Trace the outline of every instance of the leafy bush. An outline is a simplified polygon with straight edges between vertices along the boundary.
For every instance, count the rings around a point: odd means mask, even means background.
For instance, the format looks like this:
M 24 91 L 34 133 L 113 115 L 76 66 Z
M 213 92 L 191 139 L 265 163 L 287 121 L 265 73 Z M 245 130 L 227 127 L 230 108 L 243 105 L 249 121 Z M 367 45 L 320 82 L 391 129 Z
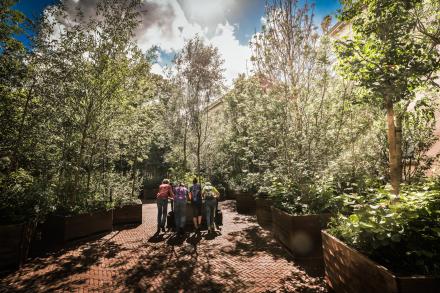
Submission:
M 130 205 L 142 204 L 142 201 L 140 199 L 131 197 L 132 196 L 127 196 L 123 197 L 119 197 L 114 203 L 116 207 L 121 207 L 125 206 Z
M 76 200 L 67 204 L 65 203 L 58 202 L 56 210 L 56 213 L 62 215 L 76 215 L 108 210 L 112 209 L 114 206 L 114 202 L 111 201 L 102 190 L 95 190 L 97 191 L 82 192 L 78 192 Z
M 306 184 L 300 186 L 290 181 L 275 177 L 274 176 L 271 187 L 261 188 L 260 192 L 267 192 L 274 200 L 274 206 L 291 214 L 298 215 L 312 214 L 329 213 L 335 212 L 340 208 L 332 186 L 324 183 L 319 183 L 306 185 Z
M 19 169 L 6 175 L 2 174 L 0 176 L 0 224 L 12 224 L 41 219 L 44 215 L 54 208 L 54 196 L 43 187 L 41 183 L 36 180 L 33 176 L 23 169 Z
M 196 178 L 198 179 L 198 183 L 203 184 L 208 181 L 204 176 L 197 176 L 195 173 L 189 172 L 175 173 L 171 172 L 171 181 L 176 184 L 177 184 L 180 182 L 184 183 L 187 187 L 191 186 L 194 178 Z
M 138 197 L 138 191 L 132 193 L 132 188 L 131 184 L 128 180 L 128 178 L 118 176 L 114 176 L 112 179 L 111 195 L 112 203 L 117 207 L 121 207 L 127 205 L 137 204 L 141 204 L 142 202 Z
M 330 225 L 330 233 L 398 274 L 417 274 L 440 275 L 440 191 L 438 183 L 433 182 L 424 185 L 414 186 L 404 186 L 398 199 L 387 189 L 378 189 L 366 196 L 352 195 L 345 195 L 346 210 L 354 212 L 350 215 L 339 214 Z

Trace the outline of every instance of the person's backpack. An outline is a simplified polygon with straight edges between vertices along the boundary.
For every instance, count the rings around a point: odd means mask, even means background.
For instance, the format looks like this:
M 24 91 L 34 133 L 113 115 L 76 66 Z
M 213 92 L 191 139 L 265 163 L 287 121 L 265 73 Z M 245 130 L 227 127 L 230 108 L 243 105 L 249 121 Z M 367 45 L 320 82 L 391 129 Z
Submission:
M 191 187 L 192 198 L 192 202 L 196 202 L 200 201 L 201 188 L 199 184 L 196 184 Z
M 177 189 L 176 187 L 176 191 L 175 198 L 179 200 L 185 200 L 186 198 L 186 188 L 182 187 L 178 187 Z
M 206 186 L 205 189 L 205 199 L 210 199 L 214 198 L 214 194 L 213 187 L 211 186 Z

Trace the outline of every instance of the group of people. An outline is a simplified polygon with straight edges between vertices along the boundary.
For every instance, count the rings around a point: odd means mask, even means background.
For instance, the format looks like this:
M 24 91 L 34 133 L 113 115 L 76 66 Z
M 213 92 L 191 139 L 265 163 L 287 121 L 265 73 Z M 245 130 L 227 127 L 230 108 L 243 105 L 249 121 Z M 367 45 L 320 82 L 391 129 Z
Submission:
M 175 187 L 173 187 L 168 179 L 164 179 L 159 187 L 159 191 L 157 194 L 157 205 L 158 209 L 157 224 L 157 234 L 161 231 L 165 232 L 165 226 L 167 218 L 168 201 L 170 200 L 174 211 L 175 228 L 177 233 L 183 235 L 186 222 L 186 213 L 187 203 L 190 203 L 192 210 L 194 227 L 196 231 L 200 231 L 202 220 L 203 207 L 205 207 L 206 213 L 206 222 L 209 234 L 215 230 L 215 214 L 217 206 L 217 200 L 220 195 L 218 191 L 210 182 L 206 182 L 203 187 L 198 182 L 197 178 L 194 178 L 192 186 L 188 189 L 182 181 Z

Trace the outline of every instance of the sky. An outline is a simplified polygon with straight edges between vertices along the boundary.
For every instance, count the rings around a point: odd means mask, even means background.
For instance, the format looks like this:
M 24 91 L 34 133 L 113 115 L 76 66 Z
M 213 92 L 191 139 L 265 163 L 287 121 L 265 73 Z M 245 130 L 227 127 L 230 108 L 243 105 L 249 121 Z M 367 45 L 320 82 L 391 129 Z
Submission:
M 201 36 L 209 43 L 217 46 L 224 60 L 226 82 L 230 84 L 239 73 L 244 73 L 248 70 L 249 60 L 251 53 L 249 42 L 253 34 L 261 29 L 261 24 L 264 13 L 265 0 L 143 0 L 141 11 L 142 22 L 135 34 L 137 42 L 141 49 L 146 51 L 153 45 L 159 46 L 160 52 L 157 61 L 152 68 L 153 73 L 162 74 L 164 66 L 169 65 L 175 53 L 182 49 L 185 41 L 197 34 Z M 32 19 L 36 19 L 48 6 L 56 4 L 59 0 L 21 0 L 15 7 Z M 332 15 L 334 24 L 337 10 L 340 6 L 339 0 L 315 0 L 315 20 L 317 27 L 325 15 Z M 73 12 L 78 6 L 88 15 L 94 15 L 97 0 L 62 0 Z M 302 3 L 307 0 L 298 0 Z

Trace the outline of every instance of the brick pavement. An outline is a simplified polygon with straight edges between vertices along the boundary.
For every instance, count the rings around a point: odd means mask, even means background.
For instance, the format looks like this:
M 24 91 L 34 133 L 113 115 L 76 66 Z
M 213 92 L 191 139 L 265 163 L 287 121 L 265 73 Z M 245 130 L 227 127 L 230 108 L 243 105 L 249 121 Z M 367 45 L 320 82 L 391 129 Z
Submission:
M 0 281 L 0 292 L 179 292 L 326 292 L 322 285 L 322 280 L 308 276 L 296 266 L 280 245 L 273 240 L 269 232 L 262 229 L 257 225 L 255 217 L 236 214 L 234 201 L 226 201 L 219 204 L 224 214 L 224 225 L 219 233 L 209 236 L 204 231 L 199 235 L 192 233 L 181 239 L 176 238 L 172 232 L 163 233 L 158 237 L 154 236 L 156 228 L 156 204 L 143 204 L 144 223 L 136 227 L 124 227 L 96 240 L 79 243 L 52 254 L 31 260 L 20 270 L 3 277 Z

